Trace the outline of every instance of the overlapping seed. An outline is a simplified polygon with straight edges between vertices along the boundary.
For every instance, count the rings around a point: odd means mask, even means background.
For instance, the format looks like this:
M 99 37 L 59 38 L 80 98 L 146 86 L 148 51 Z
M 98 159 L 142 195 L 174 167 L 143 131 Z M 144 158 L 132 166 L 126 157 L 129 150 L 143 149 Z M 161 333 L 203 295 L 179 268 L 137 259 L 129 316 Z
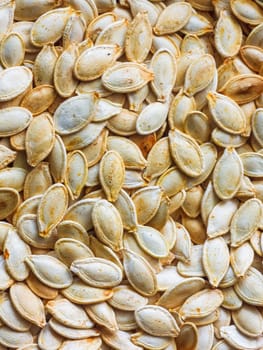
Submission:
M 263 80 L 263 8 L 260 0 L 191 0 L 187 1 L 157 0 L 3 0 L 0 5 L 0 297 L 0 348 L 24 350 L 98 350 L 102 349 L 131 350 L 216 350 L 245 349 L 258 350 L 263 347 L 263 271 L 262 267 L 263 245 L 263 150 L 262 112 Z

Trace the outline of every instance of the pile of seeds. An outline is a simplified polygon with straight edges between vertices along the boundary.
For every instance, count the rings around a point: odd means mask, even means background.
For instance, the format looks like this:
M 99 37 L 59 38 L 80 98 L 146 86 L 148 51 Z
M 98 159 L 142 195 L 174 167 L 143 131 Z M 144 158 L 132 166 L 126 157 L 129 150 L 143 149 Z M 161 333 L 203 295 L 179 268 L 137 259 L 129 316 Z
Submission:
M 0 349 L 39 350 L 141 350 L 200 350 L 263 349 L 263 209 L 263 0 L 190 0 L 186 2 L 173 0 L 0 0 L 0 326 Z

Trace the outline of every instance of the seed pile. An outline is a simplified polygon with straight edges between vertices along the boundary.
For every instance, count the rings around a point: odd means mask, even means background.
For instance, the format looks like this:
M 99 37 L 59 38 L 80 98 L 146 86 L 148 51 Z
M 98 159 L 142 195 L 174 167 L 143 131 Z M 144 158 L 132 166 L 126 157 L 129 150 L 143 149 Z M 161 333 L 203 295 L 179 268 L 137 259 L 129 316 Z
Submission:
M 263 349 L 263 209 L 263 0 L 190 0 L 186 2 L 169 0 L 0 0 L 0 292 L 0 349 L 39 350 L 202 350 Z

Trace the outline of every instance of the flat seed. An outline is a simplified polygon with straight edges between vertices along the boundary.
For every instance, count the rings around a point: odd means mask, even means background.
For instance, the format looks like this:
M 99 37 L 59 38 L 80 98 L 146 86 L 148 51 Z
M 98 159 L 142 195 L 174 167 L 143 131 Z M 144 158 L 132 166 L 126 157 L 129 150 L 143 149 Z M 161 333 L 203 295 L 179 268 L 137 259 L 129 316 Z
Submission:
M 240 186 L 243 173 L 243 168 L 241 160 L 239 156 L 235 150 L 226 148 L 221 158 L 218 160 L 214 170 L 213 177 L 213 183 L 215 191 L 219 198 L 225 200 L 234 197 Z M 228 181 L 224 180 L 228 179 Z
M 154 73 L 154 79 L 151 83 L 152 88 L 157 97 L 157 100 L 161 102 L 165 102 L 171 93 L 176 80 L 177 68 L 176 61 L 173 53 L 168 50 L 164 48 L 156 51 L 153 56 L 151 62 L 150 66 Z
M 33 76 L 31 70 L 26 67 L 22 66 L 17 66 L 15 67 L 11 67 L 4 70 L 0 72 L 0 101 L 8 101 L 13 99 L 19 95 L 25 92 L 30 86 L 32 82 Z M 10 84 L 12 81 L 17 83 L 13 84 Z
M 95 325 L 89 318 L 81 306 L 76 305 L 72 303 L 66 299 L 59 299 L 54 301 L 49 301 L 45 306 L 46 310 L 59 322 L 68 327 L 80 329 L 86 329 L 91 328 Z
M 63 324 L 58 322 L 53 318 L 52 317 L 50 321 L 49 322 L 50 327 L 58 334 L 69 339 L 75 340 L 88 338 L 91 337 L 98 336 L 99 334 L 98 330 L 92 329 L 79 329 L 68 327 Z
M 9 229 L 4 242 L 3 249 L 6 266 L 7 270 L 13 278 L 17 281 L 21 281 L 27 278 L 29 274 L 28 268 L 25 264 L 25 259 L 31 252 L 30 247 L 22 240 L 14 229 Z
M 44 284 L 31 273 L 27 279 L 26 278 L 26 282 L 28 286 L 34 294 L 41 298 L 49 300 L 51 299 L 55 299 L 58 295 L 58 290 L 49 287 Z
M 24 182 L 24 198 L 26 199 L 31 198 L 35 196 L 42 195 L 52 184 L 52 178 L 49 169 L 49 164 L 46 162 L 40 162 L 37 166 L 30 171 L 27 175 Z
M 239 203 L 236 199 L 231 199 L 229 200 L 221 201 L 217 204 L 214 207 L 211 211 L 208 217 L 207 228 L 207 233 L 210 238 L 211 238 L 222 235 L 228 232 L 229 231 L 232 218 L 236 211 L 237 211 Z
M 33 342 L 33 338 L 30 332 L 18 332 L 11 329 L 5 326 L 4 326 L 0 328 L 0 343 L 5 346 L 16 349 L 21 346 L 23 346 L 27 344 L 31 344 Z
M 27 108 L 31 112 L 33 116 L 40 114 L 46 111 L 52 104 L 54 102 L 57 95 L 56 94 L 54 87 L 50 85 L 39 85 L 33 89 L 28 92 L 23 99 L 21 103 L 21 107 Z
M 70 270 L 86 283 L 92 286 L 100 288 L 108 288 L 113 287 L 117 285 L 121 282 L 122 278 L 122 272 L 120 268 L 115 264 L 105 259 L 99 258 L 95 258 L 89 257 L 91 258 L 87 258 L 80 260 L 75 260 L 71 265 Z
M 243 334 L 233 325 L 228 326 L 222 327 L 220 332 L 223 339 L 225 339 L 227 343 L 235 348 L 244 348 L 253 350 L 257 349 L 261 347 L 263 343 L 263 337 L 261 336 L 257 338 L 254 338 L 254 339 Z
M 178 31 L 183 28 L 190 18 L 191 14 L 191 6 L 182 2 L 178 2 L 180 3 L 175 3 L 170 5 L 169 7 L 162 11 L 162 12 L 159 17 L 155 26 L 154 29 L 155 34 L 160 35 L 173 33 Z
M 215 29 L 215 42 L 216 48 L 220 55 L 224 57 L 230 57 L 235 56 L 238 52 L 240 48 L 242 41 L 242 31 L 241 27 L 238 22 L 234 17 L 235 16 L 230 15 L 228 11 L 222 11 L 221 13 Z
M 80 280 L 79 279 L 75 279 L 71 285 L 69 287 L 62 290 L 62 295 L 66 297 L 69 300 L 74 303 L 82 305 L 89 304 L 93 304 L 105 301 L 111 298 L 114 292 L 110 289 L 95 288 L 89 286 Z
M 176 339 L 176 346 L 178 350 L 189 350 L 193 348 L 197 348 L 198 340 L 198 333 L 197 328 L 193 323 L 189 323 L 187 322 L 185 323 L 184 323 L 181 329 L 180 333 Z
M 70 238 L 59 238 L 61 239 L 57 240 L 54 248 L 56 253 L 58 257 L 63 263 L 69 267 L 70 267 L 72 263 L 76 260 L 84 259 L 89 258 L 94 256 L 90 248 L 85 244 L 78 240 Z
M 177 337 L 179 332 L 179 328 L 175 320 L 169 312 L 165 308 L 158 306 L 150 305 L 146 305 L 148 306 L 143 306 L 139 308 L 135 311 L 135 317 L 138 325 L 146 332 L 154 336 L 168 336 Z
M 225 241 L 222 237 L 218 237 L 211 239 L 207 239 L 204 244 L 203 253 L 203 265 L 208 278 L 210 284 L 215 287 L 218 287 L 221 281 L 226 273 L 229 266 L 230 260 L 228 247 Z
M 42 328 L 44 327 L 46 322 L 44 310 L 44 306 L 40 298 L 35 295 L 24 283 L 16 283 L 10 287 L 10 297 L 13 304 L 18 313 L 26 320 Z
M 69 6 L 64 8 L 61 8 L 49 11 L 40 16 L 36 21 L 33 26 L 31 32 L 31 42 L 36 46 L 41 47 L 47 44 L 54 43 L 62 37 L 64 28 L 65 28 L 68 19 L 72 12 L 72 10 Z M 51 30 L 51 23 L 54 24 Z
M 115 312 L 111 306 L 106 302 L 102 302 L 84 307 L 86 312 L 93 321 L 97 324 L 102 326 L 105 327 L 111 331 L 117 331 L 118 327 L 116 319 L 116 315 Z
M 179 312 L 182 318 L 193 317 L 197 318 L 199 317 L 206 316 L 218 308 L 222 304 L 223 300 L 223 296 L 222 292 L 218 289 L 210 290 L 211 289 L 206 289 L 194 294 L 186 300 L 179 310 Z
M 263 322 L 262 316 L 260 312 L 256 307 L 248 305 L 243 305 L 240 309 L 232 312 L 232 314 L 233 320 L 236 326 L 241 332 L 249 337 L 256 337 L 261 335 L 262 334 Z
M 120 48 L 116 45 L 97 45 L 87 49 L 80 55 L 75 64 L 74 72 L 77 78 L 82 81 L 86 81 L 93 80 L 102 76 L 106 69 L 114 64 L 116 60 L 120 55 Z M 95 70 L 93 64 L 95 59 L 97 63 Z
M 28 255 L 25 260 L 28 265 L 33 273 L 41 282 L 49 287 L 58 289 L 65 288 L 71 285 L 72 281 L 73 281 L 72 276 L 69 269 L 62 263 L 57 259 L 53 257 L 46 255 Z
M 116 201 L 124 181 L 124 163 L 122 159 L 119 154 L 115 151 L 108 151 L 103 157 L 100 163 L 100 171 L 99 175 L 101 184 L 103 189 L 106 194 L 108 200 L 114 202 Z
M 200 175 L 203 170 L 203 157 L 201 149 L 193 138 L 183 133 L 178 130 L 169 130 L 169 138 L 170 148 L 171 154 L 173 159 L 180 169 L 187 175 L 191 177 L 196 177 Z
M 56 235 L 54 231 L 49 238 L 43 238 L 39 236 L 39 232 L 37 224 L 37 218 L 35 214 L 26 214 L 21 216 L 18 220 L 16 225 L 17 227 L 18 232 L 20 236 L 23 240 L 25 242 L 31 246 L 37 248 L 49 249 L 53 248 L 56 240 Z
M 114 205 L 117 209 L 121 217 L 124 229 L 128 230 L 129 231 L 134 231 L 137 225 L 138 225 L 137 218 L 136 208 L 134 202 L 125 190 L 121 189 L 119 195 L 117 199 L 114 203 Z
M 251 177 L 262 177 L 263 173 L 263 155 L 259 153 L 253 152 L 245 152 L 240 155 L 241 160 L 242 160 L 244 171 L 244 175 Z
M 44 237 L 49 235 L 50 233 L 57 225 L 62 219 L 66 211 L 68 202 L 67 192 L 65 187 L 61 184 L 56 184 L 49 187 L 50 188 L 46 191 L 41 199 L 38 209 L 37 216 L 38 225 L 40 232 L 39 231 L 40 236 Z M 59 205 L 56 204 L 59 203 Z
M 232 248 L 231 251 L 230 258 L 231 264 L 235 273 L 236 277 L 240 277 L 244 276 L 249 267 L 252 265 L 254 257 L 254 253 L 253 249 L 249 243 L 247 242 L 246 242 L 236 248 Z
M 26 132 L 25 144 L 26 148 L 27 160 L 29 164 L 34 167 L 39 164 L 42 160 L 48 156 L 53 147 L 55 138 L 55 133 L 53 121 L 49 113 L 43 113 L 33 119 L 28 128 Z
M 184 92 L 187 96 L 191 97 L 198 92 L 199 92 L 206 88 L 212 80 L 214 76 L 215 72 L 215 62 L 212 56 L 208 54 L 201 56 L 195 60 L 191 64 L 186 71 L 184 87 Z M 204 70 L 203 62 L 206 68 L 204 75 L 203 68 Z
M 89 346 L 89 349 L 92 350 L 99 350 L 102 343 L 101 339 L 98 337 L 96 338 L 90 338 L 82 340 L 75 340 L 69 341 L 71 340 L 65 341 L 63 342 L 60 348 L 62 350 L 75 350 L 73 349 L 83 350 L 87 349 L 87 346 Z
M 119 153 L 123 160 L 126 169 L 143 169 L 146 165 L 147 163 L 140 149 L 136 144 L 136 143 L 130 140 L 123 137 L 111 136 L 110 135 L 107 139 L 107 149 L 109 150 L 113 150 Z
M 29 110 L 26 109 L 21 107 L 11 107 L 7 108 L 1 109 L 0 114 L 0 136 L 3 137 L 15 135 L 22 131 L 26 129 L 30 123 L 32 119 L 32 115 Z
M 126 36 L 125 45 L 125 52 L 128 60 L 131 61 L 141 63 L 145 60 L 151 48 L 152 42 L 152 30 L 148 15 L 146 11 L 144 12 L 140 12 L 134 17 L 133 21 L 129 24 Z M 141 39 L 138 41 L 138 37 Z
M 171 340 L 171 338 L 169 337 L 157 337 L 153 336 L 140 332 L 136 333 L 131 336 L 131 339 L 134 343 L 135 344 L 139 346 L 144 346 L 144 348 L 149 349 L 157 349 L 155 348 L 162 349 L 167 347 L 165 346 L 168 346 Z
M 109 90 L 115 92 L 120 92 L 124 93 L 136 91 L 146 85 L 149 81 L 153 80 L 153 72 L 149 70 L 142 65 L 137 63 L 129 62 L 124 63 L 120 63 L 116 64 L 112 67 L 107 69 L 104 73 L 102 77 L 102 81 L 104 86 Z
M 237 283 L 235 285 L 235 290 L 239 297 L 247 303 L 251 305 L 262 306 L 263 302 L 262 297 L 262 293 L 261 293 L 263 286 L 263 282 L 262 275 L 258 270 L 253 267 L 250 267 L 242 279 L 239 279 Z
M 136 129 L 138 134 L 141 135 L 148 135 L 156 131 L 161 128 L 165 121 L 167 117 L 168 113 L 168 108 L 167 104 L 159 102 L 153 102 L 146 106 L 140 113 L 136 122 Z
M 14 308 L 7 293 L 3 293 L 1 296 L 0 318 L 4 323 L 5 325 L 9 327 L 13 330 L 20 332 L 23 332 L 28 331 L 30 327 L 30 323 L 22 318 L 17 312 Z
M 62 336 L 61 336 L 53 331 L 49 324 L 47 323 L 45 327 L 43 328 L 39 334 L 38 340 L 38 344 L 41 349 L 44 350 L 52 349 L 53 350 L 58 349 L 62 344 L 63 340 Z
M 147 226 L 143 226 L 139 225 L 136 229 L 135 234 L 136 239 L 141 248 L 148 254 L 156 258 L 163 258 L 167 257 L 169 252 L 167 244 L 161 233 L 157 230 L 151 227 Z
M 126 249 L 124 251 L 124 269 L 127 277 L 130 283 L 135 290 L 144 296 L 150 296 L 154 295 L 157 291 L 157 282 L 156 277 L 154 271 L 148 262 L 144 258 L 139 255 L 132 252 Z
M 245 117 L 242 111 L 235 101 L 228 97 L 215 92 L 210 92 L 207 96 L 209 108 L 214 120 L 218 127 L 229 133 L 234 134 L 241 134 L 245 129 Z M 227 118 L 226 119 L 225 115 L 232 116 Z M 226 113 L 221 113 L 223 109 Z
M 18 191 L 12 188 L 6 188 L 2 187 L 1 189 L 0 187 L 0 201 L 1 209 L 0 218 L 1 220 L 6 218 L 10 215 L 15 211 L 19 204 L 19 195 Z
M 75 96 L 68 99 L 61 104 L 59 106 L 56 110 L 54 116 L 54 123 L 57 134 L 58 133 L 61 135 L 66 135 L 71 134 L 80 130 L 90 122 L 92 118 L 95 111 L 95 106 L 97 99 L 95 94 L 84 94 L 86 95 Z
M 103 199 L 96 202 L 92 211 L 92 219 L 96 233 L 97 237 L 104 243 L 110 247 L 115 251 L 117 251 L 122 248 L 122 243 L 123 227 L 120 215 L 115 207 L 109 202 Z
M 249 239 L 256 230 L 258 226 L 259 221 L 262 214 L 262 206 L 261 202 L 257 199 L 252 198 L 247 201 L 241 205 L 234 215 L 231 224 L 230 228 L 231 236 L 231 246 L 236 247 L 240 246 L 244 242 Z

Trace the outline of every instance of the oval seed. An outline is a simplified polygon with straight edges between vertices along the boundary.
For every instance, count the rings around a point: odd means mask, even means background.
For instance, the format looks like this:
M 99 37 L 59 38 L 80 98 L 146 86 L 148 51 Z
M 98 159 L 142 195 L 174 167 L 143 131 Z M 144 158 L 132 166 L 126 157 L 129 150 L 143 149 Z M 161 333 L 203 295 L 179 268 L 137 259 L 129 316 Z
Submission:
M 167 257 L 169 252 L 167 244 L 161 233 L 157 230 L 151 227 L 147 226 L 143 226 L 139 225 L 136 229 L 135 233 L 134 233 L 137 241 L 140 247 L 148 254 L 154 257 L 155 258 L 163 258 Z
M 60 238 L 60 239 L 56 241 L 54 248 L 55 251 L 58 257 L 63 263 L 69 267 L 70 267 L 72 263 L 76 260 L 89 258 L 94 256 L 92 251 L 91 250 L 87 245 L 76 239 L 68 238 Z
M 13 99 L 19 95 L 25 92 L 30 86 L 32 82 L 33 77 L 32 73 L 30 69 L 24 66 L 17 66 L 15 67 L 11 67 L 4 70 L 0 72 L 0 101 L 8 101 Z M 17 82 L 14 84 L 10 83 L 10 82 Z
M 29 330 L 31 324 L 20 316 L 20 315 L 15 309 L 11 302 L 9 295 L 7 293 L 3 293 L 0 298 L 1 302 L 0 307 L 0 318 L 4 323 L 4 324 L 12 329 L 12 330 L 20 332 L 24 332 Z
M 157 101 L 164 102 L 166 101 L 172 90 L 175 83 L 177 71 L 177 67 L 175 58 L 173 54 L 168 49 L 162 48 L 155 52 L 151 60 L 150 66 L 154 73 L 154 78 L 151 82 L 151 86 L 154 92 L 157 97 Z
M 232 312 L 232 317 L 235 324 L 238 329 L 244 334 L 250 337 L 256 337 L 261 335 L 262 334 L 263 324 L 263 320 L 262 316 L 260 312 L 256 307 L 248 305 L 244 305 L 238 310 L 236 310 Z
M 178 326 L 175 320 L 169 312 L 165 308 L 158 306 L 150 305 L 146 305 L 148 306 L 143 306 L 139 308 L 135 311 L 135 318 L 138 325 L 146 332 L 154 336 L 168 336 L 177 337 L 180 331 Z
M 155 216 L 160 205 L 163 193 L 160 187 L 156 186 L 149 186 L 136 191 L 131 197 L 136 209 L 138 222 L 142 225 L 146 224 L 149 221 Z
M 138 12 L 131 23 L 129 24 L 126 36 L 125 43 L 125 53 L 129 61 L 141 63 L 145 60 L 151 48 L 152 42 L 152 29 L 147 12 Z
M 25 242 L 31 246 L 36 248 L 51 249 L 53 248 L 56 240 L 56 236 L 54 231 L 49 238 L 43 238 L 39 236 L 39 232 L 37 224 L 37 218 L 35 214 L 26 214 L 21 216 L 18 220 L 16 225 L 20 236 L 23 240 Z
M 78 131 L 89 124 L 95 112 L 95 108 L 97 97 L 93 94 L 84 94 L 86 95 L 75 96 L 68 99 L 61 103 L 54 113 L 54 123 L 57 134 L 58 133 L 61 135 L 66 135 L 71 134 Z
M 121 282 L 122 278 L 122 272 L 120 268 L 115 264 L 105 259 L 99 258 L 86 258 L 81 260 L 75 260 L 71 265 L 70 270 L 86 283 L 92 286 L 102 288 L 106 288 L 113 287 L 117 285 Z
M 230 228 L 231 238 L 231 247 L 237 247 L 250 238 L 257 228 L 262 214 L 262 204 L 258 199 L 252 198 L 243 203 L 236 212 L 233 217 Z
M 95 325 L 90 319 L 81 306 L 76 305 L 72 303 L 66 299 L 57 299 L 59 300 L 49 301 L 45 306 L 46 310 L 59 322 L 66 326 L 79 329 L 86 329 L 91 328 Z
M 201 278 L 195 277 L 191 277 L 193 278 L 189 278 L 181 280 L 180 280 L 176 283 L 173 284 L 170 288 L 166 289 L 166 290 L 156 304 L 162 306 L 168 309 L 174 309 L 179 306 L 190 296 L 201 290 L 205 287 L 205 281 Z
M 59 348 L 62 345 L 63 339 L 60 335 L 54 332 L 50 326 L 48 322 L 40 332 L 38 338 L 38 344 L 39 346 L 42 350 L 55 349 Z
M 68 340 L 63 342 L 60 348 L 60 350 L 75 350 L 73 349 L 83 350 L 87 349 L 87 346 L 89 346 L 89 349 L 92 350 L 99 350 L 102 344 L 102 342 L 100 338 L 98 337 L 96 338 L 91 338 L 80 340 Z
M 30 332 L 18 332 L 11 329 L 8 327 L 4 326 L 0 328 L 0 343 L 4 346 L 17 349 L 18 347 L 23 346 L 27 344 L 31 344 L 33 342 L 33 338 Z
M 153 102 L 146 106 L 141 112 L 138 117 L 136 121 L 136 129 L 138 134 L 141 135 L 148 135 L 160 129 L 165 122 L 168 112 L 168 105 L 164 103 L 158 102 Z
M 70 97 L 74 92 L 78 84 L 78 80 L 76 78 L 73 74 L 73 70 L 75 65 L 75 63 L 78 57 L 78 50 L 75 44 L 70 44 L 63 52 L 58 59 L 55 66 L 54 73 L 54 85 L 56 90 L 61 97 Z
M 57 95 L 56 94 L 54 87 L 50 85 L 39 85 L 28 92 L 24 97 L 20 105 L 22 107 L 26 108 L 31 111 L 32 115 L 34 116 L 46 111 L 52 104 L 54 102 Z
M 184 320 L 188 317 L 196 318 L 203 317 L 208 315 L 215 310 L 222 304 L 223 300 L 223 296 L 222 292 L 218 289 L 211 290 L 209 289 L 205 289 L 201 291 L 194 294 L 186 300 L 179 310 L 180 315 Z
M 92 211 L 92 219 L 96 233 L 97 237 L 104 243 L 110 247 L 115 251 L 117 251 L 122 248 L 122 243 L 123 227 L 120 215 L 115 207 L 109 202 L 103 199 L 96 202 Z
M 60 323 L 55 319 L 51 318 L 49 322 L 50 328 L 56 332 L 54 333 L 56 333 L 65 338 L 76 340 L 79 339 L 83 339 L 91 337 L 99 336 L 99 332 L 97 330 L 93 329 L 79 329 L 65 326 L 64 324 Z
M 220 55 L 224 57 L 228 57 L 235 56 L 238 52 L 240 48 L 242 41 L 242 31 L 241 27 L 235 17 L 231 15 L 228 11 L 220 11 L 220 15 L 215 28 L 215 44 L 216 48 Z
M 203 251 L 203 265 L 210 284 L 214 287 L 218 287 L 218 286 L 226 273 L 229 266 L 230 260 L 228 247 L 225 241 L 222 237 L 217 237 L 212 239 L 207 239 L 204 244 Z
M 86 81 L 93 80 L 102 76 L 108 67 L 112 66 L 120 55 L 121 49 L 118 45 L 97 45 L 87 49 L 83 51 L 77 60 L 75 64 L 74 72 L 77 78 L 82 81 Z M 96 65 L 94 68 L 94 59 L 96 61 Z
M 193 138 L 175 129 L 169 131 L 169 139 L 171 155 L 173 159 L 180 169 L 187 175 L 191 177 L 196 177 L 200 175 L 203 170 L 204 165 L 203 164 L 204 161 L 202 152 L 199 146 Z
M 212 80 L 214 76 L 215 72 L 215 62 L 213 56 L 206 54 L 201 56 L 195 60 L 191 63 L 186 72 L 184 86 L 184 92 L 187 96 L 191 97 L 198 92 L 199 92 L 206 88 Z
M 10 215 L 15 211 L 19 204 L 20 197 L 18 191 L 12 188 L 6 188 L 2 187 L 1 189 L 0 187 L 0 205 L 1 209 L 0 214 L 0 220 L 7 218 Z
M 119 154 L 115 151 L 108 151 L 103 157 L 100 163 L 100 167 L 99 174 L 101 184 L 104 191 L 106 195 L 108 200 L 114 202 L 116 201 L 119 193 L 123 185 L 125 172 L 124 163 L 122 159 Z
M 243 277 L 250 266 L 252 265 L 254 257 L 254 253 L 253 249 L 249 243 L 247 242 L 246 242 L 236 248 L 232 248 L 231 251 L 230 258 L 231 264 L 235 273 L 236 277 Z
M 107 300 L 111 298 L 114 292 L 110 289 L 95 288 L 87 285 L 87 284 L 78 279 L 75 279 L 71 285 L 67 288 L 66 288 L 61 291 L 62 295 L 66 297 L 66 298 L 74 303 L 82 305 L 99 303 Z
M 211 211 L 208 217 L 207 228 L 207 235 L 211 238 L 223 235 L 229 231 L 232 218 L 236 211 L 237 211 L 239 203 L 236 199 L 231 199 L 229 200 L 221 201 L 216 204 Z
M 53 122 L 53 120 L 49 114 L 50 113 L 43 113 L 33 119 L 28 128 L 26 132 L 25 144 L 26 148 L 27 160 L 28 164 L 34 167 L 34 166 L 38 165 L 40 161 L 47 157 L 53 147 L 55 138 L 55 132 Z
M 108 302 L 111 306 L 120 310 L 129 311 L 133 311 L 142 306 L 146 305 L 148 301 L 148 299 L 142 296 L 132 289 L 132 287 L 119 285 L 113 289 L 113 293 L 114 293 L 112 297 Z
M 255 267 L 250 267 L 242 278 L 238 280 L 234 287 L 236 292 L 240 298 L 250 305 L 261 306 L 263 305 L 262 291 L 263 289 L 263 278 L 261 272 L 254 268 Z
M 26 257 L 31 254 L 30 247 L 22 240 L 14 229 L 9 229 L 6 237 L 4 242 L 3 249 L 6 266 L 8 272 L 11 276 L 13 278 L 17 281 L 21 281 L 27 278 L 29 274 L 29 270 L 25 263 Z
M 57 225 L 63 217 L 66 211 L 68 203 L 68 198 L 66 188 L 61 184 L 57 183 L 49 187 L 49 189 L 44 193 L 39 205 L 37 213 L 37 218 L 40 236 L 45 237 L 49 236 L 51 232 Z
M 244 175 L 251 177 L 262 177 L 263 175 L 263 155 L 259 153 L 253 152 L 245 152 L 240 155 L 241 160 L 242 160 L 244 171 Z
M 111 91 L 124 93 L 136 91 L 140 89 L 150 81 L 153 80 L 153 72 L 149 70 L 142 65 L 137 63 L 129 62 L 120 63 L 116 64 L 112 67 L 108 68 L 105 72 L 102 77 L 102 81 L 104 86 Z
M 192 9 L 190 5 L 188 3 L 181 2 L 172 4 L 163 10 L 158 18 L 157 22 L 154 28 L 154 30 L 155 34 L 160 35 L 173 33 L 178 31 L 183 28 L 190 18 Z
M 130 140 L 123 137 L 113 136 L 109 136 L 107 139 L 107 149 L 109 150 L 113 150 L 119 153 L 123 160 L 126 169 L 141 169 L 145 167 L 147 163 L 140 149 L 136 144 L 136 143 Z
M 80 151 L 73 151 L 72 153 L 68 154 L 67 161 L 67 168 L 65 176 L 65 184 L 71 197 L 73 200 L 78 198 L 83 188 L 84 187 L 88 177 L 88 168 L 86 158 L 84 154 Z
M 27 199 L 31 197 L 31 198 L 38 195 L 41 195 L 53 184 L 51 175 L 49 171 L 49 164 L 46 162 L 40 162 L 39 164 L 28 173 L 25 179 L 24 186 L 24 198 Z
M 58 289 L 67 287 L 72 284 L 73 279 L 71 274 L 68 268 L 62 263 L 57 259 L 51 256 L 45 255 L 28 255 L 25 260 L 31 270 L 34 274 L 41 282 L 49 287 Z
M 65 28 L 67 21 L 69 17 L 72 13 L 72 10 L 69 6 L 64 8 L 60 8 L 46 12 L 39 17 L 34 24 L 31 31 L 31 42 L 36 46 L 41 47 L 47 44 L 54 43 L 62 37 L 64 28 Z
M 137 254 L 129 250 L 125 249 L 123 253 L 124 260 L 123 264 L 126 275 L 130 283 L 135 290 L 144 296 L 150 296 L 154 295 L 157 291 L 157 283 L 156 276 L 153 269 L 150 265 L 144 258 Z
M 234 197 L 240 186 L 243 173 L 243 168 L 241 160 L 239 156 L 235 150 L 226 148 L 221 158 L 218 160 L 213 173 L 213 182 L 214 188 L 216 193 L 219 198 L 225 200 Z
M 122 189 L 121 188 L 119 195 L 117 199 L 114 203 L 114 205 L 117 209 L 121 217 L 124 229 L 128 230 L 129 231 L 135 231 L 137 224 L 138 226 L 136 208 L 133 201 L 126 191 Z
M 22 107 L 11 107 L 7 108 L 4 108 L 0 110 L 0 135 L 1 137 L 5 137 L 15 135 L 22 131 L 26 129 L 30 123 L 32 119 L 32 115 L 30 111 Z
M 226 326 L 221 328 L 220 333 L 223 339 L 225 339 L 227 343 L 228 344 L 233 347 L 242 349 L 244 348 L 254 350 L 252 349 L 257 349 L 261 347 L 263 343 L 263 337 L 261 336 L 256 338 L 252 338 L 245 335 L 238 330 L 235 325 L 229 325 L 231 326 Z
M 20 66 L 23 62 L 25 53 L 25 47 L 22 36 L 17 33 L 12 33 L 12 32 L 8 34 L 1 40 L 0 49 L 0 58 L 2 63 L 5 68 L 16 66 Z
M 16 283 L 10 287 L 10 297 L 13 304 L 18 313 L 26 320 L 42 328 L 45 326 L 46 322 L 44 310 L 44 306 L 40 298 L 35 295 L 24 283 Z
M 234 134 L 240 134 L 245 131 L 246 123 L 245 117 L 243 112 L 240 108 L 235 101 L 228 97 L 215 92 L 210 92 L 207 96 L 208 103 L 209 109 L 212 115 L 214 120 L 218 127 L 229 133 Z M 224 110 L 224 113 L 221 111 Z

